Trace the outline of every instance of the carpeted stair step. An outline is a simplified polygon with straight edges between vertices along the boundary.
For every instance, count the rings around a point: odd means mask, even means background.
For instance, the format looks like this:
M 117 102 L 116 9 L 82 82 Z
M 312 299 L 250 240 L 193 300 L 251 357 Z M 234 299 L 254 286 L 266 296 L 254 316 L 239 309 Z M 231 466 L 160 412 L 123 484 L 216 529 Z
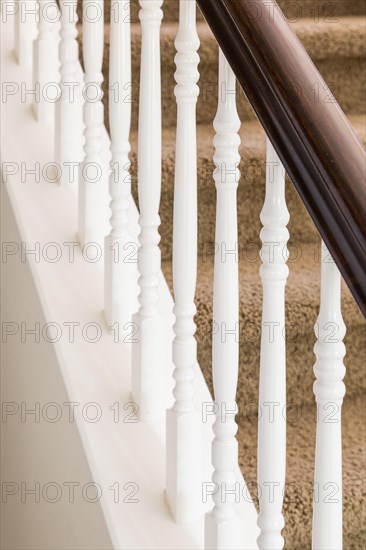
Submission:
M 315 360 L 313 349 L 316 340 L 314 327 L 319 311 L 320 289 L 320 242 L 318 246 L 300 245 L 290 258 L 289 263 L 290 274 L 286 290 L 286 331 L 287 353 L 287 401 L 297 407 L 312 404 L 314 400 L 312 388 L 314 380 L 313 367 Z M 238 394 L 239 415 L 245 415 L 245 411 L 254 411 L 257 402 L 261 328 L 262 296 L 262 287 L 259 274 L 260 260 L 252 251 L 252 256 L 239 255 L 240 285 L 240 324 L 238 334 L 240 342 L 240 364 Z M 347 374 L 345 381 L 348 395 L 354 397 L 366 391 L 365 353 L 366 335 L 364 320 L 352 296 L 344 284 L 342 302 L 342 311 L 347 329 L 345 341 L 347 352 L 346 362 Z M 213 272 L 213 255 L 199 260 L 196 297 L 197 314 L 196 318 L 198 350 L 198 361 L 208 383 L 212 389 L 211 368 L 211 338 L 213 323 L 212 314 Z M 163 272 L 172 288 L 171 262 L 163 262 Z M 225 262 L 225 248 L 221 245 L 216 252 Z M 337 327 L 330 327 L 329 337 L 337 338 Z M 285 327 L 274 327 L 275 335 L 281 333 Z
M 258 250 L 261 225 L 259 216 L 263 205 L 265 189 L 265 151 L 266 137 L 258 121 L 247 121 L 242 124 L 240 153 L 242 158 L 240 166 L 241 176 L 238 191 L 239 242 L 245 254 L 251 255 Z M 214 150 L 213 144 L 214 130 L 212 124 L 197 126 L 198 162 L 198 206 L 199 256 L 201 257 L 209 252 L 215 237 L 215 224 L 216 192 L 212 174 L 214 170 L 213 158 Z M 170 259 L 172 251 L 172 234 L 174 187 L 175 135 L 175 128 L 171 127 L 163 130 L 163 163 L 160 214 L 162 224 L 160 228 L 162 256 L 164 260 Z M 293 248 L 302 243 L 319 243 L 319 235 L 292 183 L 289 179 L 286 190 L 288 208 L 291 216 L 289 227 Z M 137 200 L 136 170 L 137 162 L 137 132 L 133 131 L 131 136 L 132 148 L 131 156 L 133 172 L 133 187 L 135 199 Z M 351 122 L 361 141 L 366 144 L 365 115 L 349 117 Z
M 302 19 L 292 25 L 329 87 L 329 101 L 333 100 L 332 93 L 347 114 L 365 113 L 364 91 L 366 84 L 365 57 L 366 47 L 364 36 L 366 21 L 363 16 L 355 17 L 340 17 L 332 23 L 326 23 L 322 20 Z M 217 43 L 206 23 L 200 21 L 197 26 L 201 42 L 200 51 L 200 95 L 198 99 L 197 120 L 199 124 L 211 124 L 217 110 L 217 82 L 218 68 L 217 64 L 218 48 Z M 161 30 L 162 103 L 163 113 L 163 124 L 166 128 L 176 123 L 176 108 L 174 92 L 175 81 L 174 76 L 175 69 L 174 58 L 176 53 L 174 42 L 177 32 L 177 22 L 164 23 Z M 141 29 L 139 24 L 135 22 L 132 26 L 132 98 L 130 83 L 126 83 L 126 92 L 121 95 L 124 101 L 132 101 L 132 127 L 137 128 L 141 39 Z M 255 119 L 255 114 L 241 90 L 238 96 L 238 110 L 242 121 Z M 103 72 L 105 80 L 103 89 L 107 90 L 109 85 L 109 24 L 105 24 L 105 42 Z M 104 99 L 106 124 L 108 124 L 108 103 L 106 94 Z M 312 86 L 315 98 L 317 96 L 319 83 L 313 82 Z M 80 26 L 79 40 L 82 44 L 82 34 Z
M 283 533 L 286 540 L 285 550 L 310 550 L 311 546 L 313 485 L 316 419 L 316 409 L 313 405 L 300 411 L 293 410 L 287 414 L 287 456 L 286 487 L 284 505 L 284 513 L 286 525 Z M 351 399 L 347 394 L 343 403 L 342 417 L 343 463 L 343 536 L 345 550 L 360 550 L 366 547 L 366 487 L 364 470 L 366 463 L 366 400 L 364 396 Z M 257 418 L 248 416 L 240 421 L 238 436 L 239 444 L 240 464 L 253 499 L 256 493 Z M 324 493 L 329 499 L 334 491 L 333 499 L 340 498 L 333 484 Z M 297 361 L 298 370 L 304 370 L 305 363 Z

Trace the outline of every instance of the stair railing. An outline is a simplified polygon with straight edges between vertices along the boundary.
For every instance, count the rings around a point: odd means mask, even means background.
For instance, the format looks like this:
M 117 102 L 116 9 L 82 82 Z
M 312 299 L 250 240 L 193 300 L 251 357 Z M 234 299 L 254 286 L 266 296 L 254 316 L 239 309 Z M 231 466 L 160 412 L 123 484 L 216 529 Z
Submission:
M 220 328 L 213 338 L 213 366 L 216 415 L 212 448 L 213 481 L 219 489 L 213 494 L 213 507 L 205 522 L 205 548 L 243 548 L 244 522 L 237 514 L 233 499 L 238 453 L 235 418 L 238 369 L 238 289 L 236 192 L 240 176 L 238 147 L 240 122 L 236 109 L 235 80 L 239 81 L 268 136 L 266 195 L 261 217 L 263 305 L 259 400 L 260 410 L 272 403 L 279 405 L 271 414 L 259 415 L 258 458 L 258 479 L 260 510 L 258 548 L 276 550 L 284 547 L 282 509 L 286 467 L 286 422 L 282 413 L 286 403 L 286 342 L 282 334 L 268 344 L 271 325 L 285 326 L 285 287 L 288 274 L 287 251 L 289 213 L 286 206 L 284 168 L 288 172 L 324 240 L 321 269 L 320 313 L 316 326 L 315 393 L 319 417 L 316 440 L 315 481 L 321 493 L 330 479 L 338 486 L 338 501 L 330 507 L 319 497 L 313 506 L 313 549 L 342 549 L 342 498 L 341 407 L 345 391 L 344 382 L 345 329 L 340 306 L 341 272 L 361 309 L 365 312 L 364 268 L 365 264 L 364 203 L 358 199 L 364 191 L 365 153 L 338 104 L 311 101 L 309 83 L 324 82 L 277 6 L 275 18 L 258 17 L 258 10 L 267 14 L 266 0 L 196 0 L 199 5 L 220 46 L 218 108 L 215 120 L 215 181 L 217 192 L 216 239 L 233 252 L 225 262 L 216 256 L 214 276 L 214 318 Z M 167 411 L 167 496 L 174 520 L 180 524 L 204 517 L 197 495 L 201 489 L 199 464 L 201 420 L 194 405 L 196 348 L 194 323 L 197 246 L 196 106 L 198 91 L 198 39 L 195 24 L 195 0 L 180 0 L 180 18 L 176 47 L 176 97 L 178 106 L 174 214 L 174 245 L 175 337 L 172 350 L 167 349 L 166 322 L 159 310 L 159 278 L 161 266 L 158 229 L 161 186 L 161 88 L 159 31 L 163 14 L 163 0 L 140 0 L 142 33 L 139 126 L 139 153 L 138 187 L 140 212 L 139 287 L 139 310 L 126 316 L 139 326 L 139 339 L 132 352 L 132 390 L 143 420 L 164 415 L 160 396 L 169 355 L 173 353 L 175 386 L 172 397 L 173 408 Z M 129 176 L 130 106 L 110 104 L 110 114 L 113 161 Z M 84 58 L 87 83 L 94 80 L 99 90 L 102 82 L 103 21 L 84 21 Z M 112 25 L 110 76 L 123 86 L 130 75 L 130 22 L 124 19 L 124 26 Z M 61 90 L 65 91 L 67 79 L 74 76 L 77 59 L 76 19 L 66 16 L 64 0 L 60 0 L 61 18 L 61 40 L 60 44 Z M 111 179 L 111 231 L 106 248 L 123 239 L 128 223 L 129 179 Z M 126 315 L 123 293 L 130 293 L 130 272 L 114 270 L 106 264 L 106 315 L 109 323 Z M 100 162 L 102 113 L 101 96 L 95 106 L 85 105 L 85 159 Z M 25 66 L 34 62 L 28 55 L 36 24 L 20 16 L 20 1 L 14 4 L 16 61 Z M 70 97 L 63 94 L 56 110 L 56 159 L 62 162 L 69 158 L 66 142 L 72 128 Z M 94 220 L 85 191 L 79 197 L 82 224 L 81 239 L 83 244 L 93 237 Z M 48 27 L 40 20 L 35 45 L 37 76 L 49 74 L 41 48 Z M 337 423 L 324 422 L 330 401 L 337 406 Z M 326 327 L 333 321 L 339 328 L 335 341 L 329 341 Z M 224 341 L 220 330 L 231 331 L 234 338 Z M 84 1 L 84 9 L 89 3 L 93 11 L 104 3 Z M 128 0 L 112 0 L 111 11 L 119 1 L 128 7 Z M 76 2 L 70 2 L 71 14 L 75 15 Z M 44 2 L 29 2 L 35 10 Z M 302 97 L 293 96 L 300 84 Z

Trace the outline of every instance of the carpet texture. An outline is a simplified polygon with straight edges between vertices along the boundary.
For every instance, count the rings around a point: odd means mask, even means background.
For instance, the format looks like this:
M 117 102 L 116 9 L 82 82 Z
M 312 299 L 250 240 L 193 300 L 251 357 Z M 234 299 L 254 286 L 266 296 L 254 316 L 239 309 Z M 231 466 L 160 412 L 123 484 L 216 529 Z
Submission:
M 289 179 L 286 188 L 287 203 L 290 214 L 290 273 L 286 291 L 287 398 L 297 411 L 296 419 L 287 422 L 287 487 L 284 507 L 286 550 L 311 549 L 312 493 L 316 420 L 313 391 L 314 328 L 319 308 L 320 278 L 320 241 L 317 231 Z M 257 405 L 262 290 L 259 275 L 260 223 L 259 216 L 263 203 L 265 187 L 265 136 L 244 94 L 238 90 L 238 109 L 241 120 L 241 178 L 238 195 L 240 294 L 240 365 L 238 391 L 238 413 L 240 465 L 253 496 L 256 479 L 257 418 L 255 410 Z M 329 87 L 329 101 L 335 97 L 348 116 L 361 142 L 366 143 L 365 116 L 365 92 L 366 86 L 365 53 L 366 2 L 362 0 L 299 0 L 295 1 L 281 0 L 280 5 Z M 212 178 L 213 166 L 213 120 L 217 106 L 217 44 L 198 9 L 198 32 L 200 39 L 200 95 L 197 108 L 199 257 L 196 302 L 197 306 L 197 334 L 199 363 L 212 392 L 211 355 L 212 304 L 215 212 L 215 190 Z M 342 308 L 347 330 L 345 341 L 347 349 L 345 382 L 347 390 L 343 412 L 344 550 L 359 550 L 366 547 L 366 505 L 365 482 L 366 454 L 366 420 L 365 407 L 366 371 L 365 358 L 366 340 L 365 323 L 347 288 L 343 285 Z M 174 40 L 177 32 L 178 0 L 164 0 L 164 19 L 161 32 L 163 133 L 163 172 L 161 206 L 161 244 L 164 273 L 171 288 L 172 225 L 176 110 L 174 91 Z M 137 130 L 141 33 L 138 21 L 138 2 L 131 2 L 133 89 L 132 102 L 133 118 L 131 139 L 132 151 L 133 192 L 136 200 Z M 110 0 L 105 0 L 105 46 L 103 66 L 104 90 L 108 90 Z M 108 103 L 106 94 L 104 99 L 106 124 L 108 127 Z M 82 31 L 78 39 L 82 49 Z M 81 1 L 77 9 L 81 16 Z

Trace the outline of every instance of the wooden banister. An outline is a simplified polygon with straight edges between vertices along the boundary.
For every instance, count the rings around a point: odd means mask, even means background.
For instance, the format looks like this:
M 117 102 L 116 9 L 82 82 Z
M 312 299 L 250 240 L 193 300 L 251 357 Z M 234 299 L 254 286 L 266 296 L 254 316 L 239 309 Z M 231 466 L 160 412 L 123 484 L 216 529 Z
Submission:
M 258 117 L 342 274 L 361 310 L 366 318 L 366 287 L 365 282 L 366 248 L 366 188 L 365 184 L 366 152 L 353 130 L 347 118 L 334 98 L 329 99 L 329 89 L 275 1 L 261 0 L 196 0 L 255 112 Z M 314 84 L 318 85 L 319 94 L 314 94 Z

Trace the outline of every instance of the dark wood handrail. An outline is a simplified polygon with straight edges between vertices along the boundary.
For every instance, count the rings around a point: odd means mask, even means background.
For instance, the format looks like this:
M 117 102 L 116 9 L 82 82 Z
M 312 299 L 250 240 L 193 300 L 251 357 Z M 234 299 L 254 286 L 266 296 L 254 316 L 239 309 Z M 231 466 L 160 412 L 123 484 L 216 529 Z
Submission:
M 244 91 L 333 257 L 361 310 L 366 318 L 365 266 L 366 262 L 366 201 L 365 186 L 366 152 L 353 130 L 348 120 L 335 99 L 329 102 L 329 89 L 299 40 L 287 22 L 276 2 L 269 4 L 268 0 L 196 0 L 199 6 Z M 316 97 L 314 93 L 315 82 L 320 93 Z

